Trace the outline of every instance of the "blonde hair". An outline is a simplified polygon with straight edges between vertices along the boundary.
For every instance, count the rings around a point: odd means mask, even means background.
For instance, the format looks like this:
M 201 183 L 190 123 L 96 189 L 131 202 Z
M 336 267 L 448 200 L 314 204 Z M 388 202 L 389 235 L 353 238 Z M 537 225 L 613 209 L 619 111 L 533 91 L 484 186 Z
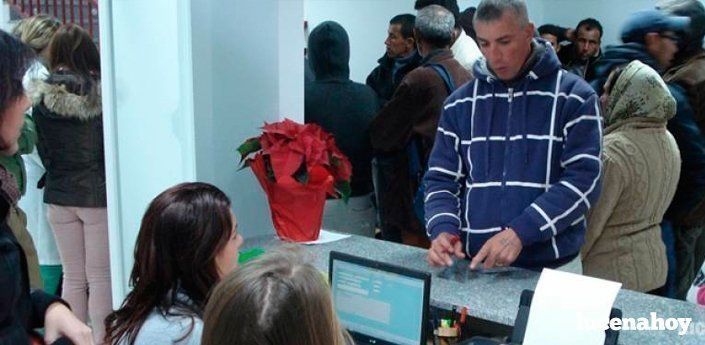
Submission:
M 334 310 L 330 291 L 324 276 L 305 259 L 299 247 L 285 246 L 243 266 L 222 280 L 215 289 L 206 307 L 204 317 L 203 345 L 236 345 L 240 344 L 255 345 L 342 345 L 350 343 L 350 337 L 341 327 Z
M 12 33 L 22 41 L 33 49 L 38 53 L 45 49 L 50 43 L 52 38 L 59 28 L 61 24 L 57 19 L 46 15 L 38 15 L 22 19 L 15 27 Z

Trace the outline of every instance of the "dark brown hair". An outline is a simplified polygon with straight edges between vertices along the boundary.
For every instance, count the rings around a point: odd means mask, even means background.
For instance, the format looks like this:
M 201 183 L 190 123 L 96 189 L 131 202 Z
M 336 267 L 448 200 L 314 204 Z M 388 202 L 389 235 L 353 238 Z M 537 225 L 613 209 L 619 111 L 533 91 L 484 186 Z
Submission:
M 6 119 L 2 118 L 6 115 L 6 110 L 24 94 L 24 88 L 22 82 L 23 77 L 27 70 L 34 56 L 33 51 L 27 46 L 14 37 L 0 29 L 0 117 L 0 123 Z M 8 138 L 0 138 L 0 150 L 5 151 L 15 144 Z
M 340 325 L 333 307 L 330 290 L 323 274 L 306 261 L 298 247 L 285 246 L 267 254 L 243 266 L 223 279 L 214 290 L 205 311 L 202 345 L 227 345 L 236 344 L 259 345 L 344 345 L 350 341 L 349 335 Z
M 59 28 L 49 45 L 49 52 L 50 58 L 49 65 L 52 72 L 56 71 L 63 68 L 85 77 L 98 78 L 100 74 L 100 59 L 98 49 L 87 32 L 80 27 L 74 24 L 65 24 Z
M 17 100 L 24 92 L 24 88 L 22 82 L 23 77 L 27 70 L 34 56 L 31 49 L 16 38 L 1 30 L 0 31 L 0 114 L 3 114 L 13 101 Z
M 230 211 L 230 199 L 217 187 L 204 183 L 183 183 L 170 188 L 158 195 L 150 204 L 142 220 L 134 255 L 134 264 L 130 279 L 133 288 L 119 309 L 106 318 L 106 343 L 114 344 L 122 340 L 133 345 L 140 329 L 150 313 L 156 308 L 161 315 L 200 317 L 208 295 L 220 278 L 215 259 L 232 235 L 233 223 Z M 178 298 L 177 294 L 185 294 L 190 301 Z M 190 329 L 183 338 L 190 334 Z

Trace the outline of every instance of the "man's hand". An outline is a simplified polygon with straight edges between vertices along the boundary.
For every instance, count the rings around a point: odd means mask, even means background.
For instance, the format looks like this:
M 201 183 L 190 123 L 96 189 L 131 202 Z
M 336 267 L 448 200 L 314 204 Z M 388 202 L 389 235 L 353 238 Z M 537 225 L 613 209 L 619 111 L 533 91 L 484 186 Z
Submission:
M 523 246 L 515 231 L 508 227 L 488 240 L 473 259 L 470 266 L 474 270 L 480 263 L 484 261 L 484 269 L 511 265 L 516 259 L 522 250 Z
M 428 263 L 432 266 L 450 266 L 454 263 L 451 257 L 453 255 L 460 259 L 466 258 L 462 247 L 462 243 L 457 235 L 453 235 L 448 233 L 441 233 L 436 239 L 432 241 L 427 258 Z

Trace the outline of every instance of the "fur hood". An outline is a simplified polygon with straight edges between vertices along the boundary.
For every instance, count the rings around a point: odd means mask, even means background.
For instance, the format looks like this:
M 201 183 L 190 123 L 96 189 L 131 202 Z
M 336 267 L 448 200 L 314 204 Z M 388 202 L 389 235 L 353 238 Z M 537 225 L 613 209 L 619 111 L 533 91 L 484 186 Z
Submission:
M 36 106 L 42 104 L 50 111 L 61 117 L 74 118 L 85 121 L 102 116 L 102 106 L 100 88 L 100 82 L 88 80 L 83 77 L 72 74 L 58 72 L 49 76 L 46 80 L 30 80 L 27 90 L 33 105 Z

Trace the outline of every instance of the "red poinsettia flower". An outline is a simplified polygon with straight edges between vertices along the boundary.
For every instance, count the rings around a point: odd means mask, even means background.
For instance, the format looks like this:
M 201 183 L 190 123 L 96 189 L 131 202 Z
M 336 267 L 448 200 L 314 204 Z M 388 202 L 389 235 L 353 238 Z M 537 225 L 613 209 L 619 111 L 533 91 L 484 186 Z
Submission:
M 292 179 L 302 184 L 314 184 L 318 181 L 326 180 L 327 176 L 331 176 L 335 182 L 334 189 L 329 190 L 329 194 L 334 195 L 336 192 L 346 200 L 350 193 L 350 180 L 352 173 L 352 166 L 348 159 L 338 148 L 333 137 L 316 124 L 302 124 L 286 119 L 279 122 L 264 125 L 262 129 L 263 133 L 258 137 L 249 139 L 238 148 L 245 165 L 249 166 L 253 158 L 246 159 L 250 154 L 261 155 L 268 157 L 265 161 L 265 171 L 272 173 L 267 175 L 269 180 L 288 183 Z

